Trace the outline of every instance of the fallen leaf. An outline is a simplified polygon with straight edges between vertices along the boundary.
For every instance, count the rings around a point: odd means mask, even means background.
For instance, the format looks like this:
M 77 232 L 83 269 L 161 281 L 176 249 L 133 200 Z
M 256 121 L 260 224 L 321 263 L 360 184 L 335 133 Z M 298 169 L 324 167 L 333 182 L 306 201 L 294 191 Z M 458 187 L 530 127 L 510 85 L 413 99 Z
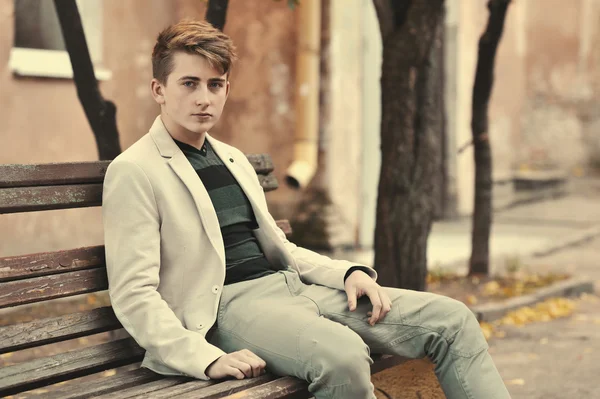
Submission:
M 4 359 L 8 359 L 8 358 L 12 357 L 13 353 L 14 352 L 9 352 L 11 353 L 0 354 L 0 358 Z
M 108 370 L 103 373 L 104 378 L 105 377 L 109 377 L 112 376 L 116 374 L 116 370 L 112 369 L 113 370 Z
M 505 338 L 506 336 L 506 332 L 504 331 L 499 331 L 495 332 L 494 336 L 498 338 Z
M 474 295 L 469 295 L 467 298 L 467 303 L 471 305 L 477 304 L 478 301 L 476 296 Z
M 520 378 L 517 379 L 507 380 L 505 382 L 506 385 L 517 385 L 521 386 L 525 385 L 525 380 Z
M 491 338 L 494 328 L 490 323 L 484 322 L 480 322 L 480 326 L 483 334 L 487 341 L 488 340 Z
M 549 341 L 548 338 L 544 338 L 540 339 L 539 343 L 542 345 L 544 345 L 548 344 Z

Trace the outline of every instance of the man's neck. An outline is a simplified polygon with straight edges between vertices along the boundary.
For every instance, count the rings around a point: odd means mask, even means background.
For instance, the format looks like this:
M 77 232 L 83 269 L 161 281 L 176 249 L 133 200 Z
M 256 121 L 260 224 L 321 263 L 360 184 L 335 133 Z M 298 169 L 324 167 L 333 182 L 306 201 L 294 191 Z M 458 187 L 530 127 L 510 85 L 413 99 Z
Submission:
M 172 138 L 196 148 L 200 150 L 204 143 L 206 136 L 206 131 L 200 134 L 189 131 L 181 126 L 171 123 L 170 118 L 161 116 L 161 119 L 166 129 Z

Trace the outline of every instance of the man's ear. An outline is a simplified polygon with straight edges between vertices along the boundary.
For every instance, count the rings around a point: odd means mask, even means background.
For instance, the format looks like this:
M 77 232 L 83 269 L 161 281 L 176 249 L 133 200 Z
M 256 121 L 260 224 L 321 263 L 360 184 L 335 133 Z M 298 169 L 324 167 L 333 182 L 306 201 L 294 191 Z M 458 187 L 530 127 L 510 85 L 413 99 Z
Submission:
M 226 87 L 226 98 L 227 100 L 230 90 L 230 82 L 231 81 L 227 80 Z
M 151 87 L 152 95 L 154 99 L 158 104 L 162 105 L 165 103 L 164 94 L 164 88 L 162 84 L 155 78 L 153 78 L 151 82 Z

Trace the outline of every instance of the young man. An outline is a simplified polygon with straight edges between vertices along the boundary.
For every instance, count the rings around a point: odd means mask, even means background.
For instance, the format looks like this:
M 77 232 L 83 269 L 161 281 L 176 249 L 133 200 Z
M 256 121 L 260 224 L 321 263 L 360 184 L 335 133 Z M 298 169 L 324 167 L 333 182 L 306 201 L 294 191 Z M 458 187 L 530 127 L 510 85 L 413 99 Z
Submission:
M 148 133 L 114 160 L 106 173 L 103 204 L 106 256 L 110 296 L 115 313 L 127 331 L 147 351 L 143 366 L 162 374 L 191 376 L 201 379 L 243 378 L 256 377 L 266 369 L 280 375 L 291 375 L 308 381 L 310 391 L 318 398 L 361 399 L 375 397 L 370 379 L 370 352 L 393 354 L 413 358 L 428 356 L 436 363 L 436 373 L 448 398 L 506 398 L 510 397 L 487 351 L 488 346 L 473 315 L 462 303 L 439 295 L 379 287 L 374 269 L 328 258 L 292 244 L 278 228 L 268 210 L 264 194 L 253 169 L 242 152 L 209 136 L 208 132 L 219 119 L 230 90 L 229 76 L 235 55 L 233 44 L 227 36 L 205 23 L 185 21 L 169 27 L 159 34 L 152 56 L 153 65 L 152 94 L 161 111 Z

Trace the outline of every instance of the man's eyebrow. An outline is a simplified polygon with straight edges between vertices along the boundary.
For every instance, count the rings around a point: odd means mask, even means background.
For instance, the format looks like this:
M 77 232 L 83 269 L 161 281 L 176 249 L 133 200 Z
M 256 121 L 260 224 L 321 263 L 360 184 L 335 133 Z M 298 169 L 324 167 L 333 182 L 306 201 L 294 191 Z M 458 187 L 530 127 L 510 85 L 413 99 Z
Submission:
M 226 79 L 219 77 L 215 77 L 217 78 L 210 78 L 209 81 L 214 82 L 222 82 L 222 83 L 226 82 Z
M 179 77 L 178 81 L 189 80 L 196 81 L 200 81 L 201 79 L 197 77 L 193 76 L 184 76 L 180 78 Z

